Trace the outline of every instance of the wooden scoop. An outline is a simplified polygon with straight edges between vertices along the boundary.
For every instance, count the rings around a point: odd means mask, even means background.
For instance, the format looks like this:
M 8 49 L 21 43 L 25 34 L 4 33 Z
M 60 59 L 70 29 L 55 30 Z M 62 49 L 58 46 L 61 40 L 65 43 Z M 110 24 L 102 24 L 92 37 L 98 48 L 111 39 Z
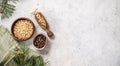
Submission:
M 45 30 L 46 31 L 48 36 L 51 37 L 53 36 L 53 32 L 49 30 L 47 22 L 45 18 L 42 14 L 43 13 L 41 13 L 36 10 L 32 13 L 35 15 L 36 22 L 37 21 L 41 28 Z

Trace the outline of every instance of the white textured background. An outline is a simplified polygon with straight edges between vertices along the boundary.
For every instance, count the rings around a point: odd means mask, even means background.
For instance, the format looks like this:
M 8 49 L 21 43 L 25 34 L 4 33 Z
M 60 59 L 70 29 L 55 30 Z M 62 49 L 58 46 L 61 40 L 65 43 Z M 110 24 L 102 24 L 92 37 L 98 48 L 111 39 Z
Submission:
M 54 32 L 55 36 L 55 39 L 48 39 L 48 46 L 44 49 L 46 50 L 41 51 L 41 53 L 45 60 L 48 61 L 48 65 L 46 66 L 120 66 L 120 0 L 20 0 L 16 5 L 16 10 L 12 17 L 10 19 L 0 20 L 0 25 L 2 25 L 6 27 L 10 30 L 11 25 L 15 19 L 19 18 L 20 17 L 27 17 L 31 19 L 34 23 L 37 29 L 33 37 L 35 37 L 37 34 L 42 33 L 46 35 L 45 31 L 44 31 L 40 28 L 35 20 L 33 15 L 30 13 L 37 8 L 38 8 L 38 10 L 42 12 L 46 18 L 50 26 L 50 29 Z M 25 42 L 29 43 L 27 44 L 30 45 L 32 44 L 32 39 L 29 40 Z M 31 46 L 30 46 L 31 48 L 33 47 Z

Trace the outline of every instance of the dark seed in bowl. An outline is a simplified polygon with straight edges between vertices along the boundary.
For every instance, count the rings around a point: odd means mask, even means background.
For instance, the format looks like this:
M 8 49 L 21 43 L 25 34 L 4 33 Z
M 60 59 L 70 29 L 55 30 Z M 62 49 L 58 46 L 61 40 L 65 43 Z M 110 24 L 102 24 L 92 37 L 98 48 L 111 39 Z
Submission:
M 44 35 L 40 34 L 39 35 L 35 37 L 34 42 L 34 46 L 38 48 L 43 48 L 45 46 L 46 42 L 46 37 Z

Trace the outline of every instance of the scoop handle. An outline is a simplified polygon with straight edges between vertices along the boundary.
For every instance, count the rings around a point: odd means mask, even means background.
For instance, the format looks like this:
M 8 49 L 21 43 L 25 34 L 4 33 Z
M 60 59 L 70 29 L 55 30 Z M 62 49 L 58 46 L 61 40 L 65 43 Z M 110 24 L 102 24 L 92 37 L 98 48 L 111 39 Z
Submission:
M 54 35 L 53 32 L 48 29 L 44 30 L 46 31 L 48 36 L 51 37 Z

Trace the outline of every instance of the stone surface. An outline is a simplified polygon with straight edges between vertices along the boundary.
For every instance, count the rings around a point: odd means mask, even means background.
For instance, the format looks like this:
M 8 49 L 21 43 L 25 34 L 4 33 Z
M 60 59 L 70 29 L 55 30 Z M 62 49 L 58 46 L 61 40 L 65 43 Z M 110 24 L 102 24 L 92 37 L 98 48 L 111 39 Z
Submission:
M 23 17 L 27 17 L 31 19 L 34 23 L 36 27 L 36 31 L 32 39 L 25 41 L 29 46 L 30 44 L 30 48 L 34 48 L 32 46 L 32 40 L 37 34 L 42 33 L 46 35 L 45 31 L 44 31 L 40 28 L 35 20 L 33 15 L 30 13 L 37 8 L 38 8 L 39 12 L 40 10 L 46 18 L 50 27 L 50 29 L 54 32 L 55 36 L 55 38 L 53 39 L 49 39 L 48 37 L 48 44 L 44 51 L 40 51 L 40 52 L 48 62 L 48 66 L 120 66 L 120 3 L 119 5 L 120 1 L 118 0 L 20 0 L 17 4 L 16 10 L 12 17 L 9 19 L 2 20 L 0 21 L 0 25 L 2 25 L 6 27 L 10 30 L 10 28 L 13 22 L 16 18 Z

